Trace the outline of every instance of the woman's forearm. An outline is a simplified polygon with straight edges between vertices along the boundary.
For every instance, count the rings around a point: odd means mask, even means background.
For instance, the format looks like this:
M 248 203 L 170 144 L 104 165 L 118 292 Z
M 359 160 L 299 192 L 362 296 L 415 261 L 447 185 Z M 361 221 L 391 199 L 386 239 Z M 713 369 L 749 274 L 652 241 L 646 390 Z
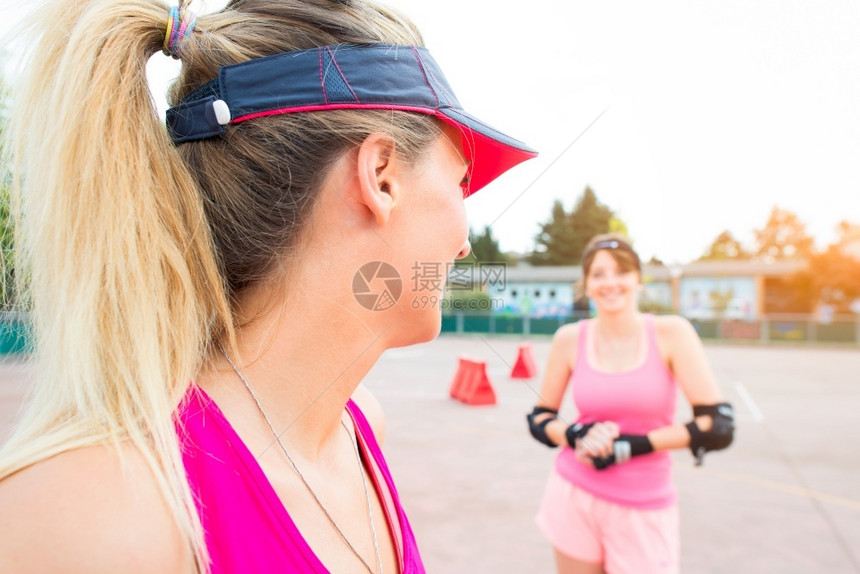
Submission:
M 676 424 L 651 430 L 647 435 L 655 451 L 662 450 L 668 450 L 686 448 L 690 446 L 690 434 L 684 424 Z M 705 432 L 711 428 L 712 422 L 711 416 L 697 416 L 695 420 L 700 429 Z

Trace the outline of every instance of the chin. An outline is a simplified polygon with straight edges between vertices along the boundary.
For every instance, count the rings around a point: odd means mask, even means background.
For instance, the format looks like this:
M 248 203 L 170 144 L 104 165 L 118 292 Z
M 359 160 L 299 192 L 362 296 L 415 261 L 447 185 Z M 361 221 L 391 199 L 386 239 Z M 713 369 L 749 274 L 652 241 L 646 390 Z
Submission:
M 398 317 L 399 324 L 392 328 L 394 335 L 389 346 L 394 348 L 429 342 L 435 339 L 441 333 L 441 312 L 437 309 L 430 309 L 420 312 L 413 311 Z
M 437 338 L 441 331 L 441 313 L 437 310 L 432 317 L 423 317 L 412 326 L 416 329 L 415 340 L 409 344 L 425 343 L 433 340 Z
M 636 310 L 636 306 L 631 304 L 629 301 L 619 301 L 608 305 L 597 305 L 596 307 L 598 314 L 609 315 L 614 315 L 634 311 Z

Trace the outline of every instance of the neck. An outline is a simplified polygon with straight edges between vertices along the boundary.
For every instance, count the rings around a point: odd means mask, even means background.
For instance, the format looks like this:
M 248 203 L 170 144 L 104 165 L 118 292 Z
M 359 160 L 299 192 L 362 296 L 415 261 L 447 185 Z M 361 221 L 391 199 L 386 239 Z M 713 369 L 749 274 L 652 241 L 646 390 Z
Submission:
M 311 460 L 318 460 L 330 445 L 336 444 L 345 405 L 361 381 L 388 345 L 383 330 L 362 324 L 344 312 L 342 304 L 313 296 L 313 290 L 302 290 L 312 297 L 290 297 L 291 303 L 269 311 L 237 332 L 238 356 L 229 356 L 257 397 L 264 412 L 264 417 L 237 373 L 220 352 L 213 357 L 210 367 L 199 376 L 198 383 L 216 402 L 248 444 L 271 444 L 271 431 L 265 423 L 267 418 L 286 446 L 299 456 Z
M 638 334 L 638 328 L 641 322 L 641 315 L 637 309 L 631 309 L 622 312 L 609 314 L 598 314 L 595 320 L 596 331 L 605 337 L 612 338 L 626 338 L 630 337 L 632 332 Z

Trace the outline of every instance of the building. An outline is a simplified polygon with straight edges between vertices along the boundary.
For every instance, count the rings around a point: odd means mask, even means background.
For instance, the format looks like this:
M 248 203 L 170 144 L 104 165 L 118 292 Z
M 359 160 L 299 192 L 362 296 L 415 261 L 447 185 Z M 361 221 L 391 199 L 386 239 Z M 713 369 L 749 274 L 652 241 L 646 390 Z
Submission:
M 718 318 L 725 319 L 756 320 L 771 311 L 769 302 L 781 292 L 787 279 L 805 267 L 805 261 L 782 261 L 771 263 L 748 261 L 697 261 L 686 265 L 666 266 L 647 265 L 643 267 L 643 289 L 640 296 L 640 308 L 656 312 L 677 312 L 692 319 L 706 320 Z M 574 309 L 587 311 L 588 307 L 579 307 L 583 300 L 580 286 L 583 270 L 578 266 L 537 267 L 522 264 L 506 267 L 503 278 L 482 287 L 498 304 L 493 305 L 496 314 L 523 315 L 534 317 L 559 317 L 574 315 Z

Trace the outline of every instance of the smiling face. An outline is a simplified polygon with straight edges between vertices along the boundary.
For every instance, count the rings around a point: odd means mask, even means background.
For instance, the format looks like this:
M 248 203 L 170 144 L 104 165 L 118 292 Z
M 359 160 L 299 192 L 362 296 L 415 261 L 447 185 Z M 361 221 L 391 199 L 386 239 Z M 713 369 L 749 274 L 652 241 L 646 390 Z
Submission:
M 613 314 L 628 311 L 635 310 L 637 302 L 636 296 L 641 280 L 640 274 L 636 269 L 623 270 L 609 249 L 601 249 L 595 253 L 587 272 L 585 286 L 587 295 L 594 303 L 599 314 Z

